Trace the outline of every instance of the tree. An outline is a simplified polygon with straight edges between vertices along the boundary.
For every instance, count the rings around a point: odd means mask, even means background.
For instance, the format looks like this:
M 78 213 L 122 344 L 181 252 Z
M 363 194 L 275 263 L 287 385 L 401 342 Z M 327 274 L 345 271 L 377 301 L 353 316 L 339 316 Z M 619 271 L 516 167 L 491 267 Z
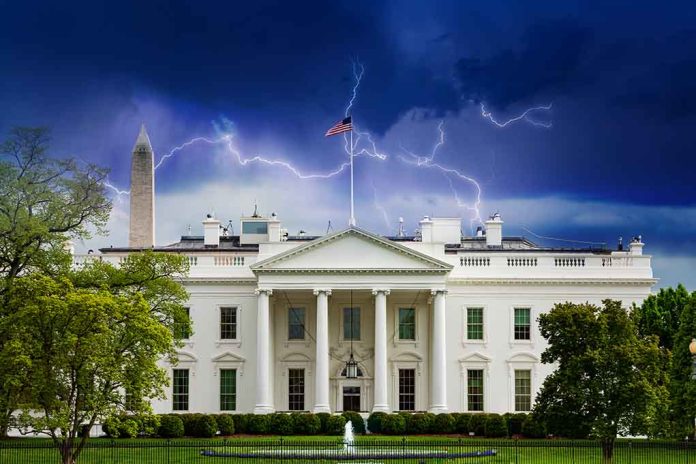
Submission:
M 103 184 L 107 171 L 90 164 L 80 163 L 73 159 L 53 159 L 48 156 L 49 132 L 44 128 L 16 128 L 11 131 L 7 140 L 0 144 L 0 320 L 17 310 L 10 303 L 8 295 L 16 278 L 31 272 L 42 272 L 54 275 L 65 271 L 70 265 L 70 256 L 65 251 L 65 243 L 69 238 L 88 239 L 91 230 L 102 232 L 109 216 L 111 205 L 105 195 Z M 28 358 L 9 342 L 10 335 L 0 331 L 0 436 L 6 436 L 10 418 L 16 402 L 20 399 L 26 380 L 23 376 Z
M 689 435 L 696 436 L 696 430 L 693 422 L 696 415 L 696 379 L 692 378 L 693 360 L 689 350 L 689 345 L 692 339 L 696 337 L 696 291 L 690 297 L 681 314 L 678 333 L 676 332 L 670 374 L 670 387 L 672 419 L 675 425 L 675 432 L 678 437 L 683 437 Z
M 557 369 L 544 381 L 533 411 L 540 417 L 559 418 L 566 414 L 566 422 L 577 420 L 602 442 L 604 462 L 611 462 L 616 436 L 624 434 L 656 434 L 665 415 L 664 408 L 667 397 L 664 370 L 664 352 L 659 349 L 656 336 L 640 337 L 634 323 L 618 301 L 605 300 L 602 307 L 586 304 L 563 303 L 555 305 L 550 312 L 539 317 L 540 333 L 548 340 L 549 346 L 542 354 L 542 363 L 557 363 Z
M 632 313 L 636 324 L 641 335 L 655 335 L 659 337 L 659 346 L 673 351 L 675 337 L 679 328 L 681 314 L 691 297 L 684 285 L 680 284 L 675 288 L 661 288 L 657 294 L 648 296 L 640 306 L 634 306 Z
M 157 365 L 160 359 L 175 360 L 175 327 L 190 324 L 182 304 L 188 298 L 182 285 L 175 280 L 187 271 L 187 263 L 183 256 L 146 252 L 132 255 L 119 268 L 97 261 L 60 277 L 34 273 L 16 279 L 10 294 L 13 306 L 18 309 L 1 322 L 12 326 L 12 344 L 20 346 L 28 358 L 27 375 L 28 380 L 19 409 L 18 425 L 27 433 L 48 434 L 60 453 L 63 464 L 74 464 L 88 439 L 86 433 L 96 422 L 126 412 L 141 414 L 151 413 L 149 399 L 163 397 L 163 387 L 168 384 L 166 371 Z

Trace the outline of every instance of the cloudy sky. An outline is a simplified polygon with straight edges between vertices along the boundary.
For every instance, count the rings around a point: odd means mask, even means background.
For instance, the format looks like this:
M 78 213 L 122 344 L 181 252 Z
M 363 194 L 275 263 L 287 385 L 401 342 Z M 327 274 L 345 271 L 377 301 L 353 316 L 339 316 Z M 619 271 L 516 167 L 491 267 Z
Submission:
M 544 245 L 568 245 L 539 236 L 616 245 L 618 236 L 642 235 L 662 286 L 683 282 L 696 290 L 696 5 L 692 2 L 503 2 L 423 1 L 242 2 L 124 1 L 3 2 L 0 23 L 0 134 L 17 125 L 52 127 L 55 156 L 76 156 L 111 168 L 110 181 L 117 189 L 128 190 L 130 153 L 141 122 L 146 124 L 158 160 L 195 138 L 163 161 L 157 170 L 157 243 L 173 242 L 191 226 L 193 234 L 201 232 L 200 220 L 210 211 L 225 222 L 252 212 L 256 202 L 262 213 L 276 212 L 290 231 L 322 234 L 331 220 L 334 230 L 344 227 L 348 216 L 348 170 L 325 178 L 348 160 L 342 137 L 324 138 L 324 131 L 344 115 L 359 73 L 365 67 L 351 112 L 362 135 L 356 145 L 356 213 L 358 225 L 380 233 L 395 234 L 400 216 L 411 233 L 423 215 L 461 217 L 465 234 L 482 218 L 498 210 L 505 221 L 505 235 L 524 235 Z M 115 194 L 111 234 L 81 245 L 86 248 L 127 243 L 128 197 Z

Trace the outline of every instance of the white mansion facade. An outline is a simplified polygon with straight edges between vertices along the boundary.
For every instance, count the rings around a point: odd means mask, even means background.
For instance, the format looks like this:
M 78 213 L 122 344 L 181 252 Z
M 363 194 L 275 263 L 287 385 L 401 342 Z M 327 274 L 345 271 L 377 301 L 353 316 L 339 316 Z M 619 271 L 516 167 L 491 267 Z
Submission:
M 187 305 L 194 329 L 179 351 L 178 365 L 163 364 L 172 374 L 167 398 L 153 403 L 156 413 L 179 411 L 201 412 L 344 411 L 480 411 L 500 413 L 529 410 L 541 385 L 553 367 L 539 362 L 545 346 L 536 318 L 560 301 L 600 303 L 605 298 L 619 299 L 627 306 L 648 296 L 654 283 L 650 258 L 642 253 L 643 243 L 636 238 L 626 250 L 542 248 L 522 237 L 503 237 L 503 222 L 496 214 L 475 237 L 462 237 L 457 218 L 423 218 L 416 236 L 383 237 L 355 227 L 318 237 L 288 235 L 275 215 L 241 218 L 238 235 L 229 234 L 214 217 L 204 219 L 202 236 L 183 236 L 178 243 L 154 247 L 154 178 L 151 146 L 143 129 L 134 150 L 132 182 L 144 179 L 145 187 L 132 185 L 130 247 L 101 249 L 101 259 L 116 261 L 142 248 L 188 256 L 191 267 L 184 283 L 191 297 Z M 345 368 L 352 355 L 358 366 L 354 376 Z

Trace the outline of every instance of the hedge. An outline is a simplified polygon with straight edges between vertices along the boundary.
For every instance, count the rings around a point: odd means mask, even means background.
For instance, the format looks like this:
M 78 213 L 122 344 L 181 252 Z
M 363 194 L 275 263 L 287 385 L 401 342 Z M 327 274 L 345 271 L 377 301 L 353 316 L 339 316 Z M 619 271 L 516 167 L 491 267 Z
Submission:
M 233 435 L 235 432 L 235 424 L 232 415 L 228 414 L 220 414 L 216 416 L 216 420 L 218 428 L 220 435 L 225 436 Z
M 356 412 L 352 411 L 347 411 L 342 413 L 342 415 L 346 420 L 346 422 L 351 421 L 353 428 L 355 434 L 363 434 L 366 432 L 366 428 L 364 420 L 360 414 Z
M 522 425 L 527 416 L 527 413 L 505 413 L 504 416 L 506 420 L 507 424 L 508 432 L 511 437 L 522 434 Z
M 404 415 L 398 414 L 388 414 L 381 418 L 381 429 L 382 433 L 389 435 L 403 435 L 406 431 L 406 419 Z
M 375 412 L 368 415 L 367 425 L 367 429 L 372 433 L 382 433 L 382 422 L 383 418 L 387 415 L 387 413 L 381 412 Z
M 435 416 L 431 423 L 431 432 L 438 434 L 453 434 L 456 430 L 456 425 L 455 420 L 451 414 L 446 413 L 442 413 Z
M 328 431 L 328 420 L 332 415 L 329 413 L 316 413 L 315 415 L 319 418 L 320 422 L 320 434 L 329 434 Z
M 250 433 L 249 428 L 249 424 L 250 418 L 254 414 L 235 414 L 234 418 L 235 428 L 235 433 L 240 434 L 246 434 Z
M 341 415 L 329 415 L 326 421 L 326 426 L 323 432 L 329 435 L 343 435 L 346 422 L 346 418 Z
M 152 437 L 157 433 L 160 422 L 160 416 L 154 415 L 122 415 L 118 416 L 113 416 L 105 420 L 102 425 L 102 429 L 107 436 L 114 438 L 134 438 L 140 436 Z
M 456 417 L 455 429 L 457 433 L 462 434 L 468 435 L 471 416 L 471 414 L 463 413 L 459 413 Z
M 522 424 L 522 433 L 525 437 L 532 438 L 545 438 L 545 432 L 543 424 L 532 414 L 528 414 Z
M 315 435 L 319 433 L 321 426 L 321 421 L 315 414 L 309 413 L 292 413 L 294 421 L 294 433 L 300 435 Z
M 283 436 L 292 435 L 295 433 L 294 426 L 294 421 L 292 416 L 288 414 L 282 413 L 275 413 L 270 416 L 270 431 L 274 434 Z
M 248 420 L 248 433 L 253 434 L 260 435 L 264 435 L 269 433 L 271 429 L 270 426 L 271 426 L 270 422 L 271 416 L 269 415 L 251 415 Z
M 507 436 L 507 425 L 506 421 L 502 415 L 496 414 L 487 414 L 485 419 L 484 426 L 484 433 L 486 437 L 493 438 L 499 438 Z
M 157 432 L 158 436 L 165 438 L 179 438 L 184 436 L 184 426 L 181 418 L 176 415 L 161 415 L 160 418 L 160 423 L 159 428 Z
M 472 433 L 477 436 L 485 436 L 485 421 L 486 419 L 484 414 L 472 414 L 469 419 L 468 430 L 469 435 Z

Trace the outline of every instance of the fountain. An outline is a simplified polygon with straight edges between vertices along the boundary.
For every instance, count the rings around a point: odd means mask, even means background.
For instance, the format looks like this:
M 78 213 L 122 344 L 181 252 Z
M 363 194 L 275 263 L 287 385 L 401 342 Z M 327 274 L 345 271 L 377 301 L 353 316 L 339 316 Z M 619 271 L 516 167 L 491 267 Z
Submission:
M 343 445 L 342 449 L 321 447 L 308 443 L 284 444 L 282 438 L 277 449 L 265 449 L 249 451 L 249 446 L 241 445 L 239 452 L 222 452 L 211 450 L 201 450 L 201 455 L 209 457 L 230 457 L 240 459 L 264 459 L 275 460 L 282 459 L 343 461 L 360 459 L 377 460 L 412 459 L 444 459 L 493 456 L 497 454 L 496 450 L 492 450 L 468 452 L 451 452 L 447 450 L 435 449 L 441 447 L 435 444 L 432 449 L 424 448 L 422 444 L 417 448 L 410 448 L 404 444 L 395 443 L 386 449 L 375 448 L 376 446 L 364 444 L 363 448 L 355 442 L 354 431 L 352 421 L 348 421 L 344 426 Z

